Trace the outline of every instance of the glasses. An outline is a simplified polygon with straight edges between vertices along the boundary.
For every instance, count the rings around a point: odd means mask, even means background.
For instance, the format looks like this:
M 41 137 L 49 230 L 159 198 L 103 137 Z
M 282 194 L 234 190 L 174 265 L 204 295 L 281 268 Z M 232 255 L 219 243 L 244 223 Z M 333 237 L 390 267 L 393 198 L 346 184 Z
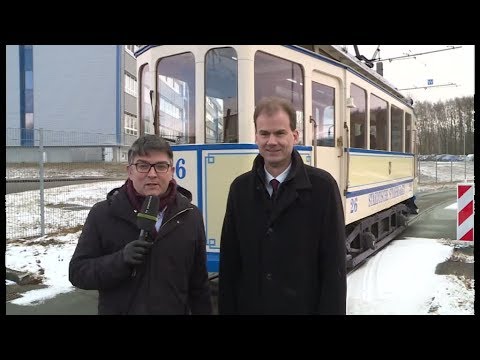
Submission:
M 153 167 L 155 169 L 156 173 L 165 173 L 169 170 L 170 164 L 166 162 L 161 162 L 153 164 L 142 162 L 136 162 L 138 163 L 130 164 L 135 166 L 137 171 L 140 173 L 149 173 L 151 168 Z

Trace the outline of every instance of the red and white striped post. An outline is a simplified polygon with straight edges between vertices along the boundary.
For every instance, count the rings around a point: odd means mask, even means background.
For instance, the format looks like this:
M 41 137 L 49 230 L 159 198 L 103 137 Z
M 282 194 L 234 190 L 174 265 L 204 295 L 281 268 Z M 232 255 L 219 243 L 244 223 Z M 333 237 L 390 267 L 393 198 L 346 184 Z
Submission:
M 457 240 L 470 241 L 474 241 L 474 183 L 458 183 L 457 186 Z

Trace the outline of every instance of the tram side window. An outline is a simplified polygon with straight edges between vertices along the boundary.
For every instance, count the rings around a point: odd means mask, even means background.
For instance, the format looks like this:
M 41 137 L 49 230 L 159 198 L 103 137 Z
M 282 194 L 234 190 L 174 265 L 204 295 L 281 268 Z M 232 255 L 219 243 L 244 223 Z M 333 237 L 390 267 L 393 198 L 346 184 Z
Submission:
M 405 113 L 405 152 L 408 153 L 412 153 L 411 139 L 412 127 L 411 114 L 407 113 Z
M 391 151 L 395 151 L 402 152 L 403 150 L 402 141 L 403 143 L 403 131 L 402 127 L 403 117 L 403 110 L 399 109 L 393 105 L 391 107 Z
M 312 115 L 317 124 L 317 132 L 316 136 L 317 140 L 316 146 L 321 146 L 334 147 L 335 131 L 335 113 L 334 109 L 335 99 L 335 88 L 312 81 Z
M 255 101 L 255 105 L 264 97 L 277 96 L 289 100 L 292 104 L 296 112 L 297 117 L 296 122 L 296 127 L 299 133 L 299 137 L 298 144 L 305 144 L 304 133 L 304 75 L 303 68 L 298 64 L 257 50 L 255 56 L 254 65 Z
M 350 91 L 350 96 L 354 99 L 354 103 L 356 106 L 356 108 L 351 109 L 350 116 L 350 147 L 359 148 L 366 148 L 366 91 L 355 84 L 351 84 Z
M 387 102 L 373 94 L 371 94 L 370 99 L 370 149 L 384 150 L 388 150 L 387 146 L 388 132 L 387 124 L 388 118 Z
M 238 142 L 238 64 L 236 51 L 232 48 L 217 48 L 207 51 L 205 61 L 205 143 L 233 143 Z
M 141 101 L 139 112 L 140 134 L 150 134 L 154 133 L 153 125 L 152 120 L 152 108 L 150 95 L 150 91 L 152 90 L 150 74 L 149 65 L 147 64 L 141 68 L 140 73 L 140 94 L 139 94 Z
M 163 58 L 158 62 L 157 69 L 157 99 L 160 122 L 160 126 L 159 131 L 161 136 L 171 141 L 178 143 L 195 143 L 195 60 L 192 53 L 185 53 Z

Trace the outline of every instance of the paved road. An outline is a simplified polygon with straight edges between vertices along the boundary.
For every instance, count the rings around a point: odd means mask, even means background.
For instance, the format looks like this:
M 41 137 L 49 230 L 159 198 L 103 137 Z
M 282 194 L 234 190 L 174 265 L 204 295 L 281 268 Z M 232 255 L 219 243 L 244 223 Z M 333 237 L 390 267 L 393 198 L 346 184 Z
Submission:
M 447 210 L 444 208 L 456 202 L 456 189 L 446 191 L 429 193 L 417 195 L 417 199 L 416 203 L 419 208 L 419 214 L 414 218 L 410 219 L 408 228 L 396 239 L 402 239 L 407 237 L 456 239 L 456 216 L 457 214 L 455 210 Z
M 6 314 L 9 315 L 97 315 L 97 303 L 98 295 L 97 291 L 89 291 L 77 289 L 73 292 L 56 295 L 56 297 L 48 300 L 41 304 L 25 306 L 23 305 L 16 305 L 9 302 L 6 303 Z
M 416 203 L 420 210 L 420 214 L 410 219 L 410 224 L 404 233 L 400 235 L 398 239 L 409 237 L 442 238 L 456 239 L 456 211 L 452 210 L 445 210 L 444 208 L 456 201 L 456 190 L 445 191 L 418 195 Z M 6 314 L 9 315 L 68 315 L 92 315 L 97 314 L 97 291 L 92 291 L 76 290 L 70 293 L 61 294 L 40 304 L 33 306 L 20 306 L 6 302 Z
M 122 180 L 123 179 L 111 178 L 106 178 L 90 179 L 68 180 L 44 181 L 44 187 L 45 189 L 49 188 L 65 186 L 86 183 L 99 182 L 117 180 Z M 6 194 L 15 193 L 32 190 L 40 190 L 40 183 L 37 181 L 29 181 L 27 182 L 6 182 Z

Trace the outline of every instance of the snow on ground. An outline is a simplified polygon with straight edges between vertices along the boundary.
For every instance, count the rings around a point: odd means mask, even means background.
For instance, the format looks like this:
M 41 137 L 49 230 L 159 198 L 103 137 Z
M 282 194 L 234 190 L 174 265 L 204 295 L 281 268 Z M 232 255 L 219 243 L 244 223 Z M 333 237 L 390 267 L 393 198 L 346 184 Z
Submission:
M 74 288 L 68 280 L 68 265 L 76 245 L 80 232 L 57 237 L 45 236 L 37 239 L 7 244 L 7 248 L 5 256 L 5 263 L 7 268 L 35 274 L 43 274 L 43 284 L 49 287 L 25 292 L 22 297 L 13 300 L 12 303 L 20 305 L 32 305 L 60 294 L 72 291 Z
M 474 314 L 474 297 L 473 280 L 471 284 L 472 288 L 467 288 L 465 283 L 456 276 L 435 274 L 436 265 L 450 259 L 454 248 L 437 239 L 413 238 L 407 238 L 394 241 L 369 260 L 357 270 L 348 276 L 347 313 L 352 315 L 361 314 L 393 314 L 397 315 L 406 314 L 412 315 L 431 314 Z
M 38 190 L 6 195 L 7 235 L 7 241 L 5 257 L 5 264 L 7 268 L 39 275 L 43 278 L 43 284 L 49 287 L 23 293 L 21 298 L 13 299 L 12 303 L 23 305 L 32 305 L 62 293 L 75 290 L 68 280 L 68 265 L 73 253 L 81 231 L 70 233 L 66 230 L 83 224 L 91 206 L 100 201 L 105 199 L 108 192 L 112 189 L 121 186 L 125 181 L 107 181 L 95 183 L 72 185 L 54 188 L 45 189 L 45 207 L 46 229 L 47 235 L 32 239 L 13 239 L 9 236 L 9 227 L 21 230 L 39 229 L 40 219 L 38 208 Z M 85 210 L 65 210 L 65 204 L 71 204 L 85 207 Z M 20 222 L 21 228 L 17 227 Z

